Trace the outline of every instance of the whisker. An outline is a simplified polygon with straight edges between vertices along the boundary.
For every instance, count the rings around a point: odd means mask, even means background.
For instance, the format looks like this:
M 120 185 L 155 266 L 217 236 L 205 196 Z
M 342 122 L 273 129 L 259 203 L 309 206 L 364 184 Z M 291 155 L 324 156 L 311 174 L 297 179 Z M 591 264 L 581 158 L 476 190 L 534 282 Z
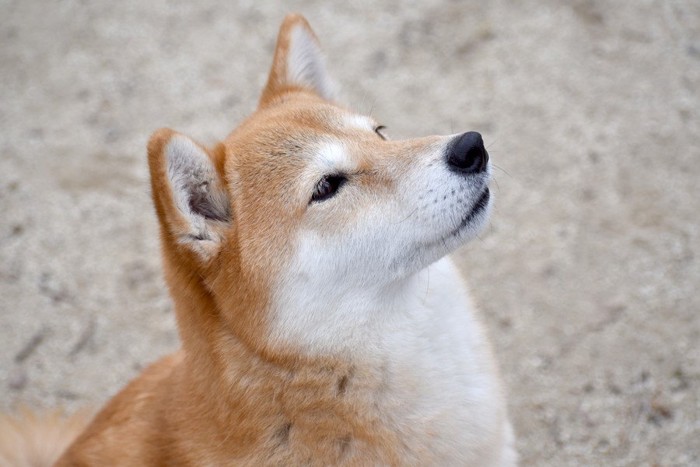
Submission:
M 511 174 L 503 168 L 500 166 L 496 164 L 492 163 L 492 166 L 497 169 L 501 171 L 506 175 L 512 178 L 513 178 Z
M 397 222 L 392 224 L 393 225 L 397 225 L 404 222 L 414 215 L 418 209 L 418 207 L 416 207 L 413 211 L 408 214 L 405 218 Z
M 369 113 L 367 114 L 371 117 L 373 117 L 374 110 L 376 106 L 377 98 L 376 96 L 372 96 L 372 100 L 370 106 Z

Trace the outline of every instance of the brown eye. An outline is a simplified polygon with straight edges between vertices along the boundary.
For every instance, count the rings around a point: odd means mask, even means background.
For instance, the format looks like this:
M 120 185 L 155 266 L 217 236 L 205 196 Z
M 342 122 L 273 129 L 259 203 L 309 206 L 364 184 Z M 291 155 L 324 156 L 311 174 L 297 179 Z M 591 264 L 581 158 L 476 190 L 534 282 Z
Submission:
M 344 183 L 347 180 L 345 176 L 341 175 L 329 175 L 323 177 L 317 184 L 312 195 L 311 202 L 319 201 L 323 201 L 330 198 L 335 195 L 338 190 Z
M 386 126 L 382 125 L 380 125 L 374 128 L 374 132 L 384 140 L 387 140 L 387 135 L 385 134 Z

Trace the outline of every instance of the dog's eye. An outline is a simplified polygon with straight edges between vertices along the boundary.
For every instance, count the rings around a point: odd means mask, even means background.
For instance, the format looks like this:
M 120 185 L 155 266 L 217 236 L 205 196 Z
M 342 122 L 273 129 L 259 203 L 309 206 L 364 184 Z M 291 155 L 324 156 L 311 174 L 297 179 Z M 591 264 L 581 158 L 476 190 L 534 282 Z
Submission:
M 336 194 L 339 189 L 345 182 L 347 180 L 345 176 L 341 175 L 326 175 L 317 184 L 312 195 L 311 202 L 319 201 L 323 201 L 330 198 Z
M 380 125 L 374 128 L 374 132 L 384 140 L 386 140 L 388 139 L 386 133 L 385 134 L 386 126 L 382 125 Z

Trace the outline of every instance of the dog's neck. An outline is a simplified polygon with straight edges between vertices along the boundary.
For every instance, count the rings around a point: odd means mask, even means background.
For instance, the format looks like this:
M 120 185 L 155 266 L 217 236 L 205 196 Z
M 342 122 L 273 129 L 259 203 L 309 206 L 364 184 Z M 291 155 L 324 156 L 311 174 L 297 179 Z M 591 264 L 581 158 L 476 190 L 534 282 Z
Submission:
M 197 380 L 210 380 L 210 384 L 227 386 L 226 393 L 234 393 L 238 390 L 249 390 L 250 385 L 267 384 L 271 381 L 279 387 L 291 381 L 307 381 L 302 385 L 311 388 L 316 384 L 327 385 L 328 395 L 345 393 L 347 383 L 356 369 L 356 362 L 349 358 L 304 355 L 290 350 L 286 352 L 273 351 L 269 345 L 252 343 L 250 335 L 240 335 L 239 328 L 230 324 L 238 317 L 243 320 L 247 316 L 262 316 L 268 310 L 234 309 L 238 306 L 245 306 L 245 302 L 234 300 L 224 303 L 229 308 L 222 310 L 222 303 L 203 279 L 194 273 L 171 268 L 168 280 L 175 305 L 179 331 L 185 357 L 183 361 Z M 268 305 L 261 301 L 263 307 Z
M 182 334 L 184 357 L 174 373 L 176 400 L 187 400 L 188 407 L 180 408 L 183 416 L 205 418 L 207 423 L 216 428 L 205 434 L 236 449 L 246 446 L 269 446 L 272 451 L 291 449 L 306 445 L 319 446 L 321 456 L 333 464 L 343 458 L 350 445 L 361 441 L 361 445 L 389 464 L 399 462 L 394 456 L 398 450 L 399 441 L 395 432 L 374 406 L 382 399 L 387 383 L 384 368 L 358 364 L 348 359 L 320 357 L 296 358 L 273 358 L 252 348 L 226 325 L 204 285 L 195 281 L 189 281 L 189 290 L 180 289 L 180 295 L 198 294 L 198 300 L 179 301 L 176 305 Z M 197 326 L 189 317 L 196 316 Z M 196 302 L 199 309 L 191 308 Z
M 405 299 L 393 309 L 374 310 L 391 318 L 382 318 L 376 340 L 365 334 L 346 348 L 352 348 L 360 342 L 371 342 L 363 351 L 347 353 L 261 351 L 231 325 L 230 314 L 246 310 L 223 309 L 210 287 L 199 277 L 171 273 L 169 280 L 176 305 L 183 346 L 183 355 L 162 395 L 171 399 L 172 414 L 164 415 L 185 425 L 185 420 L 196 419 L 202 432 L 188 435 L 209 444 L 213 441 L 230 447 L 228 460 L 253 455 L 243 447 L 289 453 L 312 446 L 330 464 L 336 464 L 348 453 L 373 453 L 368 457 L 381 464 L 399 464 L 398 455 L 407 440 L 424 441 L 427 432 L 448 436 L 466 428 L 453 426 L 450 410 L 467 410 L 466 406 L 447 410 L 452 404 L 437 394 L 470 398 L 482 393 L 497 392 L 481 362 L 470 359 L 474 352 L 484 352 L 483 340 L 468 313 L 468 304 L 461 293 L 457 272 L 449 261 L 440 261 L 399 292 Z M 449 369 L 458 363 L 464 366 L 464 373 L 456 374 Z M 426 425 L 410 423 L 416 419 L 426 420 Z M 436 361 L 444 362 L 444 366 L 435 366 Z

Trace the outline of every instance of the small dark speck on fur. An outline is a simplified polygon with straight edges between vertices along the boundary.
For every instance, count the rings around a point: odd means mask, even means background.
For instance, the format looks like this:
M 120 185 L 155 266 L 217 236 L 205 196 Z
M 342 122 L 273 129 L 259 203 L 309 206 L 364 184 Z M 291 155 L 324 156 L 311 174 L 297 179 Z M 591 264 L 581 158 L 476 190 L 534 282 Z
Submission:
M 341 456 L 344 457 L 347 455 L 350 448 L 351 443 L 352 439 L 350 433 L 342 438 L 338 439 L 338 444 Z
M 292 427 L 292 423 L 288 422 L 276 431 L 274 437 L 278 441 L 280 445 L 288 443 L 291 429 Z
M 347 390 L 348 381 L 349 379 L 347 375 L 345 375 L 339 379 L 337 386 L 337 394 L 341 396 L 345 394 Z

